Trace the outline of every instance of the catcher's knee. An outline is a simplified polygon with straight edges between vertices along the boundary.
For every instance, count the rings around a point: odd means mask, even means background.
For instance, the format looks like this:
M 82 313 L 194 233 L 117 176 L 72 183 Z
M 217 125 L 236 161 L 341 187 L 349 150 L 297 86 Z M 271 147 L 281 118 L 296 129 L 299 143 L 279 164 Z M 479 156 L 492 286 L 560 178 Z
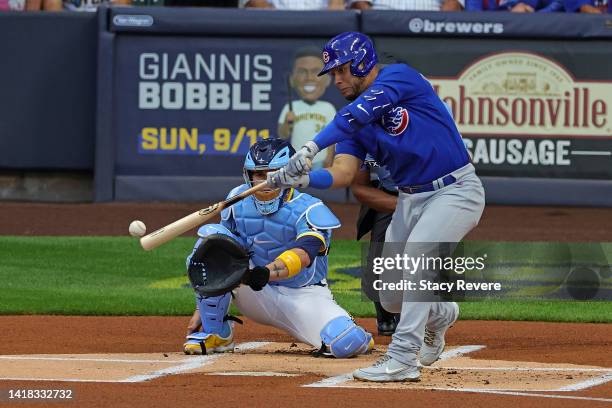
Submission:
M 347 358 L 368 352 L 373 346 L 373 340 L 372 335 L 359 326 L 355 324 L 353 320 L 346 316 L 340 316 L 329 321 L 323 328 L 320 333 L 321 338 L 324 344 L 332 355 L 337 358 Z

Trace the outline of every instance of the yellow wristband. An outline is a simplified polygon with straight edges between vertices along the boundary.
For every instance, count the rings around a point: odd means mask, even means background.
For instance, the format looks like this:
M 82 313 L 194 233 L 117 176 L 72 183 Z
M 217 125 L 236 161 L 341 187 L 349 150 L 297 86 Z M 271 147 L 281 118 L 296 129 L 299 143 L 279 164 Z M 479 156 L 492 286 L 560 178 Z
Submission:
M 302 268 L 301 260 L 299 256 L 295 252 L 291 250 L 287 250 L 279 255 L 276 259 L 281 260 L 286 266 L 288 270 L 288 278 L 292 277 L 299 273 Z

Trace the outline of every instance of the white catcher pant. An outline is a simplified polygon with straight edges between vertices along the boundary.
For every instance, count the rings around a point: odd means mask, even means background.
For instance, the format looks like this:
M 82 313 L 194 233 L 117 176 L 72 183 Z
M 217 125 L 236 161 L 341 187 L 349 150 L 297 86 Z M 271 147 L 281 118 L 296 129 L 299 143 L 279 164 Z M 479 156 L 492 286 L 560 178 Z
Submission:
M 407 243 L 403 253 L 414 256 L 419 255 L 410 253 L 415 247 L 409 243 L 424 243 L 439 242 L 456 243 L 461 241 L 478 223 L 484 209 L 485 199 L 484 190 L 472 164 L 469 164 L 451 174 L 457 179 L 456 183 L 444 187 L 436 191 L 414 194 L 399 193 L 397 206 L 385 237 L 385 242 Z M 450 323 L 453 315 L 453 307 L 451 303 L 435 302 L 410 302 L 410 293 L 405 292 L 380 291 L 380 297 L 383 307 L 390 312 L 396 313 L 401 312 L 401 318 L 388 349 L 388 355 L 405 364 L 416 365 L 416 357 L 422 345 L 426 326 L 432 330 L 436 330 Z
M 349 316 L 347 312 L 336 303 L 328 287 L 312 285 L 300 288 L 290 288 L 279 286 L 267 285 L 260 291 L 254 291 L 248 286 L 242 285 L 233 292 L 235 296 L 234 303 L 243 315 L 259 323 L 275 327 L 285 331 L 299 341 L 319 348 L 322 343 L 320 331 L 328 322 L 337 317 L 344 316 Z

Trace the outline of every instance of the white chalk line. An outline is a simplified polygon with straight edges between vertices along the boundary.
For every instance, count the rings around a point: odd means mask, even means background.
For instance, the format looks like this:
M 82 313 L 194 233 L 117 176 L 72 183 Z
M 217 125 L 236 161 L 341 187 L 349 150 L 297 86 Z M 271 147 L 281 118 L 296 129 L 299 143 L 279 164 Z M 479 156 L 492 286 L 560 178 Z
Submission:
M 129 363 L 158 363 L 160 362 L 170 364 L 181 363 L 170 367 L 161 369 L 149 374 L 138 375 L 119 380 L 88 379 L 70 378 L 43 378 L 21 377 L 0 377 L 0 380 L 17 381 L 44 381 L 67 382 L 89 382 L 112 383 L 133 383 L 146 381 L 199 368 L 217 359 L 222 357 L 227 354 L 222 353 L 213 355 L 195 356 L 176 361 L 160 360 L 141 360 L 119 359 L 87 358 L 38 357 L 16 356 L 0 356 L 3 359 L 28 360 L 74 361 L 116 362 Z M 235 349 L 236 352 L 242 352 L 262 347 L 270 343 L 268 342 L 247 342 L 238 345 Z
M 547 394 L 531 393 L 527 392 L 494 390 L 472 389 L 445 388 L 441 387 L 437 387 L 433 388 L 428 389 L 443 391 L 465 392 L 474 393 L 494 394 L 501 395 L 521 396 L 538 397 L 546 398 L 563 399 L 582 400 L 597 401 L 608 402 L 612 402 L 612 399 L 606 398 L 593 397 L 575 396 L 569 395 Z
M 314 383 L 303 385 L 303 387 L 323 388 L 326 387 L 341 387 L 343 383 L 354 379 L 351 373 L 348 374 L 344 374 L 332 377 L 329 377 Z
M 84 382 L 107 383 L 117 383 L 123 381 L 111 380 L 90 379 L 86 379 L 56 378 L 46 378 L 24 377 L 0 377 L 0 381 L 34 381 L 39 382 L 37 381 L 60 382 Z
M 490 371 L 523 371 L 530 372 L 535 371 L 548 372 L 546 371 L 555 372 L 563 372 L 567 371 L 572 372 L 599 372 L 612 373 L 612 369 L 602 368 L 580 368 L 570 367 L 566 368 L 560 367 L 493 367 L 480 367 L 476 366 L 472 367 L 434 366 L 430 367 L 422 367 L 422 369 L 435 370 L 467 370 Z
M 346 382 L 353 380 L 352 373 L 347 373 L 332 377 L 326 378 L 317 382 L 305 385 L 302 387 L 337 387 Z M 464 346 L 457 347 L 442 353 L 440 356 L 440 360 L 444 360 L 456 357 L 473 352 L 480 350 L 487 346 L 481 345 L 466 345 Z
M 566 386 L 551 390 L 532 390 L 536 392 L 563 392 L 583 390 L 595 386 L 604 384 L 612 380 L 612 369 L 608 368 L 546 367 L 463 367 L 441 366 L 435 366 L 431 367 L 422 367 L 422 369 L 437 370 L 461 370 L 506 371 L 520 371 L 563 372 L 567 371 L 572 372 L 601 372 L 606 373 L 600 376 L 582 381 Z M 333 387 L 348 388 L 351 386 L 343 384 L 354 379 L 352 374 L 348 373 L 324 379 L 311 384 L 304 385 L 304 387 Z M 474 392 L 487 393 L 496 393 L 512 395 L 539 396 L 537 394 L 499 389 L 465 389 L 454 388 L 433 387 L 425 389 L 430 389 L 452 391 Z M 485 348 L 485 346 L 472 345 L 457 347 L 441 354 L 439 361 L 443 361 Z M 612 402 L 612 400 L 598 398 L 557 395 L 555 398 L 562 398 L 585 399 L 597 401 L 608 401 Z M 552 399 L 552 394 L 541 394 Z
M 136 375 L 123 380 L 117 382 L 132 383 L 147 381 L 169 375 L 177 374 L 183 372 L 199 368 L 212 362 L 222 356 L 220 355 L 213 355 L 197 356 L 182 364 L 175 366 L 158 370 L 148 374 Z
M 290 377 L 301 376 L 299 374 L 280 372 L 264 371 L 260 372 L 256 371 L 238 371 L 234 372 L 210 372 L 206 373 L 207 375 L 226 376 L 244 376 L 265 377 Z
M 177 366 L 161 369 L 149 374 L 130 377 L 120 382 L 143 382 L 169 375 L 173 375 L 179 373 L 196 369 L 208 364 L 226 355 L 227 354 L 222 353 L 210 355 L 197 356 L 191 360 Z M 237 345 L 234 350 L 236 352 L 241 352 L 258 348 L 269 344 L 269 342 L 248 342 Z
M 89 358 L 67 357 L 47 357 L 31 356 L 33 357 L 25 356 L 0 356 L 0 359 L 7 360 L 31 360 L 54 361 L 78 361 L 101 362 L 106 362 L 113 363 L 111 362 L 128 363 L 164 363 L 169 364 L 186 361 L 187 359 L 184 358 L 179 360 L 149 360 L 127 359 L 121 359 Z
M 451 349 L 442 353 L 438 361 L 442 361 L 461 356 L 462 355 L 470 353 L 484 349 L 486 347 L 483 345 L 465 345 L 467 346 L 462 346 Z
M 576 383 L 566 386 L 560 388 L 555 391 L 577 391 L 585 389 L 604 384 L 612 380 L 612 372 L 598 377 L 589 379 Z
M 160 363 L 171 364 L 179 362 L 179 365 L 159 370 L 149 374 L 133 376 L 123 380 L 78 379 L 66 378 L 1 377 L 0 380 L 21 381 L 89 382 L 112 383 L 132 383 L 146 381 L 199 368 L 223 356 L 225 354 L 213 354 L 215 355 L 195 356 L 180 360 L 149 360 L 55 357 L 4 356 L 0 356 L 0 359 L 11 360 L 81 361 L 134 363 Z M 566 392 L 577 391 L 585 389 L 612 381 L 612 369 L 601 368 L 545 367 L 535 367 L 531 368 L 519 367 L 442 367 L 422 367 L 426 369 L 481 370 L 502 371 L 553 371 L 600 372 L 607 373 L 600 376 L 556 389 L 552 392 Z M 612 399 L 551 394 L 537 394 L 530 392 L 524 392 L 499 389 L 468 389 L 433 387 L 428 389 L 445 391 L 466 392 L 539 397 L 612 402 Z M 304 385 L 304 387 L 344 387 L 342 384 L 353 379 L 351 373 L 327 378 L 315 383 Z M 442 354 L 440 360 L 445 360 L 482 349 L 486 346 L 471 345 L 458 347 Z M 209 375 L 277 376 L 296 376 L 297 374 L 270 372 L 224 372 L 222 373 L 209 373 Z M 258 348 L 269 344 L 269 342 L 249 342 L 240 344 L 235 348 L 235 352 L 242 352 Z M 544 392 L 548 390 L 531 390 L 537 392 Z
M 413 388 L 416 390 L 434 390 L 441 391 L 462 392 L 488 394 L 518 396 L 537 397 L 559 399 L 586 400 L 591 401 L 612 402 L 612 399 L 605 398 L 554 394 L 541 394 L 537 392 L 555 392 L 561 390 L 531 390 L 530 392 L 505 390 L 501 389 L 481 389 L 459 388 L 430 387 L 428 388 Z M 336 384 L 332 382 L 327 386 L 340 388 L 355 388 L 348 384 Z M 323 387 L 323 385 L 317 385 L 312 384 L 308 385 L 304 387 Z M 352 376 L 348 374 L 346 380 L 351 380 Z M 330 378 L 328 380 L 337 378 L 342 376 Z M 319 382 L 323 383 L 324 381 Z

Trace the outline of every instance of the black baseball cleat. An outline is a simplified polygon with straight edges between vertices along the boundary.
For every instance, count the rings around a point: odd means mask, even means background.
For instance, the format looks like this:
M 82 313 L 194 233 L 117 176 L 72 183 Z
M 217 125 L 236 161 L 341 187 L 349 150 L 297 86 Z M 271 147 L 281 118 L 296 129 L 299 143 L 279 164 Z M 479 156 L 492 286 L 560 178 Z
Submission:
M 377 324 L 378 334 L 382 336 L 391 336 L 395 332 L 399 318 L 399 314 L 390 313 L 385 310 L 379 302 L 374 302 L 377 318 Z
M 377 321 L 378 335 L 385 336 L 390 336 L 394 333 L 396 328 L 396 324 L 395 319 L 391 318 L 390 320 Z

